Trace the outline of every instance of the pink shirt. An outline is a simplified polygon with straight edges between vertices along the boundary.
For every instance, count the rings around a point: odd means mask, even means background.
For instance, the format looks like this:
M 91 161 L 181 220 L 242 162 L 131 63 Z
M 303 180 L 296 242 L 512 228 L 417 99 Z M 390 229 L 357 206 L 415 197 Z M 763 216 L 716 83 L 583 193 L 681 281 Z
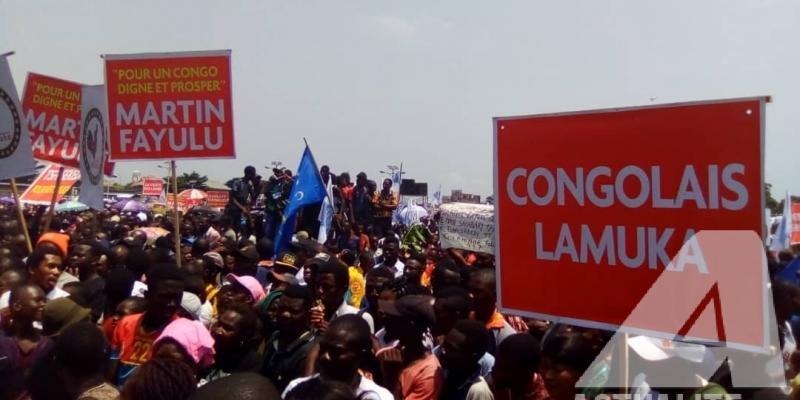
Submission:
M 437 357 L 430 352 L 425 358 L 415 361 L 404 369 L 400 374 L 399 381 L 402 397 L 407 400 L 426 399 L 435 399 L 439 397 L 443 383 L 443 375 L 441 366 Z

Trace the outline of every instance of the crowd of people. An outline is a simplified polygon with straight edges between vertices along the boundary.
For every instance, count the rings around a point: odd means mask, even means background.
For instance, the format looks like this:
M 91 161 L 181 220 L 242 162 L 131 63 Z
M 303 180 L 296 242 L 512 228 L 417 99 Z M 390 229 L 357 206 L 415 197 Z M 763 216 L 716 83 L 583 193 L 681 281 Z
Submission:
M 266 181 L 248 166 L 243 177 L 230 180 L 230 203 L 223 213 L 189 212 L 180 217 L 106 209 L 59 214 L 48 224 L 41 209 L 24 210 L 33 246 L 30 252 L 14 205 L 0 205 L 0 399 L 300 399 L 423 399 L 574 400 L 579 395 L 589 397 L 614 390 L 575 387 L 580 377 L 602 384 L 608 370 L 594 361 L 614 333 L 501 314 L 496 307 L 496 272 L 492 255 L 439 246 L 436 214 L 399 223 L 393 216 L 399 203 L 390 179 L 378 185 L 361 172 L 353 185 L 347 173 L 335 176 L 326 165 L 319 172 L 329 191 L 334 214 L 324 242 L 319 243 L 321 205 L 304 208 L 288 244 L 276 246 L 275 239 L 291 189 L 292 172 L 276 168 Z M 800 290 L 795 283 L 776 283 L 775 302 L 782 344 L 795 343 L 790 319 L 800 312 Z M 724 365 L 713 381 L 698 389 L 650 389 L 652 393 L 730 393 L 730 373 Z M 788 253 L 771 262 L 773 272 L 792 260 Z M 764 390 L 737 391 L 744 398 L 757 398 Z M 179 224 L 180 249 L 175 249 L 176 220 Z M 770 398 L 786 397 L 781 391 L 768 391 Z M 153 226 L 166 234 L 151 235 Z M 793 347 L 786 361 L 796 358 Z

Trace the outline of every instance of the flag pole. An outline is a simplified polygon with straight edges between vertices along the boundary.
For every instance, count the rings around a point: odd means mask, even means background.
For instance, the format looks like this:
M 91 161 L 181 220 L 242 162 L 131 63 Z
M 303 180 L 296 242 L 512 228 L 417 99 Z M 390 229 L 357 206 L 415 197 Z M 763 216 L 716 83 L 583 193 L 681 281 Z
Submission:
M 51 198 L 50 207 L 47 214 L 44 225 L 43 232 L 44 233 L 48 232 L 51 224 L 54 213 L 54 208 L 57 197 L 59 192 L 62 179 L 65 168 L 62 165 L 59 169 L 54 191 Z
M 11 187 L 13 195 L 15 200 L 15 204 L 17 209 L 18 218 L 26 240 L 26 246 L 29 254 L 33 252 L 32 244 L 29 231 L 28 230 L 27 225 L 22 208 L 22 205 L 16 183 L 15 178 L 11 178 Z
M 398 184 L 398 208 L 401 203 L 402 205 L 402 199 L 401 188 L 403 177 L 402 179 L 403 169 L 403 162 L 401 161 L 398 178 L 399 179 Z
M 175 216 L 174 239 L 176 259 L 177 266 L 181 268 L 181 261 L 180 244 L 181 240 L 180 233 L 180 216 L 178 206 L 178 190 L 177 179 L 176 164 L 175 160 L 171 160 L 171 174 L 174 196 L 174 210 Z

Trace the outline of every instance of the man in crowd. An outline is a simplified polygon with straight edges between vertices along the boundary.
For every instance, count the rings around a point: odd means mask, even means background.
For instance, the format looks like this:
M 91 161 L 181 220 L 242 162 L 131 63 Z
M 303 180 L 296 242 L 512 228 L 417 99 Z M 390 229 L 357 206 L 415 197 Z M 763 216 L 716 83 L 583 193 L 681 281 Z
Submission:
M 385 267 L 394 273 L 396 279 L 404 275 L 405 264 L 399 259 L 399 240 L 392 236 L 389 236 L 384 239 L 382 250 L 383 262 L 380 264 L 375 266 L 374 268 Z
M 372 220 L 372 194 L 367 185 L 367 175 L 363 172 L 359 172 L 356 177 L 356 184 L 353 189 L 352 194 L 352 216 L 356 224 L 361 224 L 368 225 Z
M 311 312 L 311 325 L 320 332 L 325 332 L 333 319 L 347 314 L 357 314 L 367 322 L 370 332 L 374 332 L 374 322 L 371 315 L 347 304 L 345 300 L 345 294 L 349 287 L 349 273 L 347 267 L 330 254 L 320 253 L 311 260 L 311 265 L 316 266 L 317 270 L 314 285 L 317 300 L 321 303 L 313 308 Z
M 478 362 L 487 349 L 487 333 L 482 323 L 474 320 L 459 320 L 447 335 L 443 345 L 442 362 L 445 372 L 445 382 L 441 398 L 457 400 L 488 400 L 493 399 L 492 393 L 487 383 L 481 375 L 481 369 Z
M 78 272 L 79 277 L 85 293 L 85 299 L 92 311 L 92 320 L 96 322 L 100 317 L 104 309 L 104 296 L 105 280 L 103 275 L 107 269 L 107 264 L 109 260 L 107 253 L 97 241 L 84 241 L 73 246 L 70 250 L 69 257 L 67 261 L 68 267 Z
M 394 273 L 387 268 L 383 267 L 381 268 L 374 268 L 368 272 L 365 281 L 365 300 L 367 304 L 365 308 L 370 315 L 375 315 L 375 325 L 376 331 L 382 329 L 383 325 L 382 321 L 378 318 L 379 308 L 378 300 L 381 293 L 384 289 L 389 287 L 394 278 Z
M 432 304 L 433 298 L 421 295 L 406 295 L 394 301 L 380 300 L 380 311 L 386 315 L 385 323 L 386 335 L 398 339 L 399 343 L 397 347 L 382 350 L 378 357 L 381 361 L 385 384 L 394 390 L 395 397 L 406 399 L 433 399 L 438 398 L 443 382 L 442 370 L 438 360 L 425 345 L 424 338 L 435 322 L 435 318 Z
M 256 169 L 252 166 L 247 166 L 244 170 L 244 177 L 233 179 L 227 183 L 230 188 L 229 197 L 229 202 L 225 209 L 232 224 L 239 229 L 246 228 L 247 224 L 241 224 L 243 217 L 249 218 L 250 209 L 255 198 L 254 188 L 253 184 L 256 177 Z
M 495 270 L 488 268 L 478 268 L 471 272 L 467 287 L 472 297 L 473 303 L 474 319 L 485 324 L 486 329 L 490 334 L 488 338 L 488 352 L 494 354 L 497 347 L 505 338 L 516 333 L 497 310 L 496 305 L 496 279 Z
M 313 379 L 324 379 L 342 382 L 350 386 L 358 398 L 364 400 L 390 400 L 394 398 L 390 392 L 365 376 L 359 374 L 359 367 L 363 365 L 372 354 L 372 341 L 370 333 L 370 328 L 364 320 L 356 315 L 350 314 L 334 319 L 319 341 L 319 356 L 318 361 L 319 373 L 310 377 L 297 378 L 289 383 L 283 393 L 284 398 L 300 383 Z
M 497 350 L 497 363 L 492 370 L 491 383 L 492 389 L 496 400 L 545 400 L 548 396 L 542 377 L 538 374 L 541 349 L 538 340 L 528 333 L 519 333 L 507 337 L 499 346 Z
M 26 261 L 26 265 L 29 276 L 29 283 L 36 285 L 44 292 L 47 300 L 51 300 L 62 297 L 66 297 L 70 294 L 56 286 L 59 276 L 64 269 L 63 262 L 63 257 L 60 251 L 52 248 L 42 247 L 34 250 Z M 7 292 L 0 297 L 0 311 L 9 308 L 10 292 Z
M 311 292 L 306 286 L 292 285 L 284 289 L 281 297 L 277 300 L 276 321 L 276 331 L 268 340 L 262 370 L 262 374 L 271 380 L 280 391 L 284 390 L 290 381 L 303 375 L 306 357 L 313 345 L 314 336 L 310 330 L 310 320 L 309 311 L 313 305 L 313 297 Z
M 384 232 L 390 228 L 392 224 L 392 213 L 398 208 L 398 198 L 392 189 L 392 179 L 383 179 L 382 190 L 374 195 L 373 200 L 374 224 Z
M 60 336 L 55 348 L 55 363 L 59 372 L 59 379 L 70 398 L 83 399 L 113 399 L 120 395 L 116 388 L 105 381 L 105 372 L 108 365 L 108 351 L 104 336 L 97 326 L 88 322 L 79 322 L 66 328 Z
M 147 274 L 148 287 L 144 296 L 147 301 L 147 310 L 143 313 L 130 315 L 122 319 L 115 329 L 111 345 L 112 374 L 117 385 L 122 386 L 138 366 L 150 360 L 153 344 L 163 330 L 174 318 L 182 299 L 184 284 L 182 271 L 173 265 L 159 265 L 152 268 Z

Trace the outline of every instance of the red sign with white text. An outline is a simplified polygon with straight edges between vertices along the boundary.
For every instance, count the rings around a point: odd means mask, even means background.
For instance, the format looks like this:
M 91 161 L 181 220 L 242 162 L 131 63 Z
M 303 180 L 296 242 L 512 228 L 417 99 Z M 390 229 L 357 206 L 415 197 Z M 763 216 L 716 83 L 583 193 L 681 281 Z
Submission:
M 796 244 L 800 244 L 800 202 L 792 201 L 791 208 L 791 213 L 792 231 L 790 243 L 793 245 Z
M 208 207 L 221 209 L 226 207 L 228 203 L 229 199 L 229 191 L 217 191 L 211 190 L 206 192 L 207 197 L 206 199 Z
M 166 196 L 166 205 L 169 210 L 174 210 L 175 206 L 175 199 L 176 197 L 174 193 L 168 193 Z M 186 199 L 178 196 L 178 210 L 184 213 L 187 209 Z
M 108 105 L 110 145 L 111 160 L 175 159 L 184 158 L 235 158 L 231 88 L 230 51 L 225 51 L 205 52 L 121 55 L 105 56 L 105 70 Z
M 41 160 L 60 164 L 67 167 L 79 168 L 80 144 L 81 94 L 82 85 L 68 81 L 34 73 L 28 73 L 22 101 L 26 124 L 31 135 L 32 148 L 34 157 Z M 104 166 L 104 173 L 111 176 L 114 167 L 113 163 L 106 162 Z
M 704 230 L 746 230 L 762 235 L 763 204 L 762 153 L 764 98 L 748 99 L 495 119 L 495 192 L 499 307 L 507 312 L 595 327 L 612 328 L 621 325 L 661 274 L 703 273 L 700 261 L 677 257 L 684 243 L 691 252 L 695 233 Z M 656 321 L 634 328 L 664 332 Z
M 21 203 L 32 204 L 50 204 L 56 185 L 60 166 L 51 164 L 39 175 L 20 197 Z M 60 201 L 64 196 L 80 178 L 80 170 L 72 168 L 65 167 L 56 198 L 56 202 Z
M 158 178 L 143 178 L 142 181 L 143 190 L 142 194 L 148 196 L 160 196 L 163 190 L 163 185 L 164 183 L 162 179 Z

